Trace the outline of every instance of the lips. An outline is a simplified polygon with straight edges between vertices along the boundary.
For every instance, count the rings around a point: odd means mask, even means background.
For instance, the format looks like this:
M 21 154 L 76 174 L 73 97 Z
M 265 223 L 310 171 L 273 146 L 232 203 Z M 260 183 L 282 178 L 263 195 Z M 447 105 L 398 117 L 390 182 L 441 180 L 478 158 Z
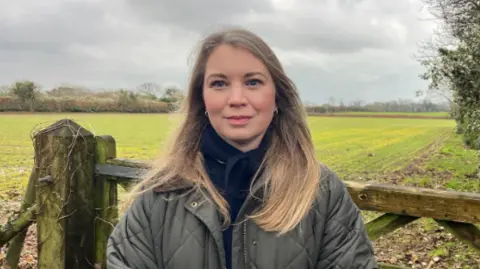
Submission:
M 248 116 L 230 116 L 232 117 L 227 117 L 227 119 L 239 120 L 244 119 L 249 119 L 252 117 Z
M 227 121 L 232 125 L 237 126 L 241 126 L 247 124 L 248 122 L 252 117 L 248 116 L 240 115 L 236 116 L 234 116 L 226 117 Z

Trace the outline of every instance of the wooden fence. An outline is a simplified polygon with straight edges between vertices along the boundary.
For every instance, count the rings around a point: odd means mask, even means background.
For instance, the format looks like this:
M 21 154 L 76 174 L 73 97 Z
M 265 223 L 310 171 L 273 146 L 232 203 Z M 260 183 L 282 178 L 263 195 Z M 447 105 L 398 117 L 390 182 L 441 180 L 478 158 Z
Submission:
M 17 268 L 27 228 L 36 221 L 37 233 L 38 269 L 70 269 L 105 268 L 105 255 L 107 239 L 118 220 L 118 185 L 125 187 L 135 183 L 149 168 L 149 163 L 116 158 L 116 140 L 111 136 L 96 136 L 69 119 L 63 119 L 37 133 L 34 137 L 35 165 L 32 171 L 19 214 L 0 228 L 0 247 L 6 244 L 8 248 L 6 259 L 11 268 Z M 480 230 L 473 224 L 480 223 L 480 194 L 405 187 L 386 184 L 371 184 L 367 182 L 356 182 L 346 181 L 350 194 L 360 209 L 384 213 L 381 216 L 367 223 L 368 235 L 374 240 L 420 218 L 432 218 L 458 238 L 480 253 Z M 394 265 L 380 264 L 381 268 L 402 268 Z

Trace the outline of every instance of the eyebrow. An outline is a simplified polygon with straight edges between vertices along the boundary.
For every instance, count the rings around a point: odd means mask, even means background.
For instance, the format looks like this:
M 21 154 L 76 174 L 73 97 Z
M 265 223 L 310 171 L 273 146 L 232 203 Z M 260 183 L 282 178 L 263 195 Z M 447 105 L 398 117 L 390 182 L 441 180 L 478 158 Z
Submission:
M 245 73 L 244 77 L 252 77 L 258 75 L 259 75 L 266 78 L 266 76 L 261 72 L 251 72 L 246 74 Z
M 249 78 L 254 76 L 259 75 L 265 78 L 268 78 L 261 72 L 249 72 L 244 75 L 245 78 Z M 220 73 L 213 73 L 209 75 L 208 75 L 207 79 L 213 77 L 217 77 L 225 79 L 229 78 L 224 74 Z

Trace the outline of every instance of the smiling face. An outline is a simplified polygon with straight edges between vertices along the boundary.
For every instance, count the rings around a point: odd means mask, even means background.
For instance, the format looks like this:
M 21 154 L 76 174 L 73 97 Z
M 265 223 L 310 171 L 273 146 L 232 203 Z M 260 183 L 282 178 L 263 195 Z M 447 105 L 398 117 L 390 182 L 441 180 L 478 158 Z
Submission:
M 258 147 L 266 131 L 272 120 L 276 108 L 275 99 L 275 86 L 269 71 L 264 64 L 246 49 L 234 47 L 230 45 L 219 45 L 211 54 L 207 60 L 203 88 L 203 97 L 210 122 L 218 134 L 229 143 L 243 151 L 247 151 Z

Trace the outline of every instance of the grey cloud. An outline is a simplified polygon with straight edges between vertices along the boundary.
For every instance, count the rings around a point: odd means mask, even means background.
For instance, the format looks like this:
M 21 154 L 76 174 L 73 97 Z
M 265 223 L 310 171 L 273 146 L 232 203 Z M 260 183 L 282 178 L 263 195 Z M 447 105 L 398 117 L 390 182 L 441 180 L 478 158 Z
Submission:
M 140 81 L 149 80 L 178 80 L 180 76 L 185 75 L 182 71 L 160 62 L 150 68 L 149 63 L 145 61 L 142 66 L 125 56 L 129 53 L 136 55 L 133 51 L 144 42 L 155 42 L 151 36 L 163 35 L 165 31 L 156 31 L 159 27 L 138 25 L 133 21 L 125 19 L 129 14 L 120 1 L 59 1 L 45 0 L 45 4 L 49 9 L 39 10 L 28 9 L 28 2 L 22 3 L 28 12 L 19 19 L 0 16 L 0 84 L 8 84 L 18 79 L 33 79 L 44 85 L 53 86 L 59 83 L 71 83 L 84 84 L 95 87 L 119 87 L 132 86 Z
M 297 84 L 304 99 L 318 103 L 327 101 L 329 96 L 346 99 L 385 100 L 405 96 L 413 96 L 414 91 L 426 85 L 417 77 L 422 68 L 410 58 L 416 50 L 417 42 L 427 37 L 428 29 L 419 22 L 419 4 L 414 4 L 410 1 L 386 0 L 351 0 L 325 1 L 309 0 L 291 1 L 291 8 L 282 7 L 270 0 L 225 1 L 219 0 L 189 1 L 105 0 L 45 0 L 40 3 L 23 0 L 16 0 L 22 2 L 5 2 L 0 11 L 0 84 L 9 84 L 18 79 L 32 79 L 48 88 L 59 83 L 70 83 L 94 88 L 133 87 L 147 81 L 154 81 L 161 84 L 168 82 L 186 86 L 189 68 L 187 63 L 192 50 L 201 36 L 212 28 L 226 24 L 244 26 L 260 34 L 274 47 L 280 51 L 288 73 Z M 378 21 L 375 25 L 370 22 L 374 18 Z
M 283 49 L 296 49 L 313 50 L 328 53 L 346 53 L 358 51 L 367 48 L 387 49 L 397 46 L 401 40 L 394 36 L 395 28 L 387 27 L 382 19 L 397 19 L 401 25 L 407 28 L 407 38 L 411 38 L 419 31 L 417 19 L 412 15 L 417 7 L 410 1 L 386 0 L 369 0 L 353 1 L 345 0 L 333 1 L 327 0 L 323 1 L 305 0 L 295 1 L 295 9 L 284 9 L 275 6 L 268 0 L 228 1 L 217 0 L 197 1 L 193 0 L 173 1 L 138 0 L 127 0 L 130 5 L 139 17 L 152 22 L 167 24 L 188 31 L 203 32 L 218 24 L 245 26 L 257 32 L 270 42 Z M 381 21 L 377 24 L 371 23 L 372 19 Z
M 344 53 L 353 52 L 367 48 L 387 48 L 392 46 L 393 41 L 384 36 L 378 34 L 378 30 L 366 28 L 364 23 L 360 22 L 354 26 L 354 24 L 346 24 L 339 21 L 322 21 L 317 18 L 302 18 L 300 15 L 295 21 L 295 17 L 290 21 L 282 23 L 275 23 L 274 19 L 266 21 L 251 23 L 249 28 L 252 28 L 270 42 L 284 49 L 292 49 L 311 50 L 328 53 Z M 290 23 L 288 27 L 284 24 Z
M 105 28 L 101 23 L 104 12 L 92 3 L 71 2 L 66 1 L 59 12 L 51 13 L 43 12 L 33 13 L 30 17 L 14 22 L 4 22 L 0 23 L 0 48 L 5 49 L 26 50 L 47 51 L 54 50 L 58 52 L 64 49 L 69 43 L 76 42 L 100 42 L 105 32 Z
M 247 24 L 261 33 L 272 42 L 286 49 L 305 49 L 328 53 L 350 53 L 367 49 L 392 49 L 416 42 L 420 37 L 424 37 L 425 33 L 419 25 L 418 6 L 409 1 L 384 0 L 340 1 L 336 8 L 332 8 L 334 1 L 318 1 L 307 0 L 304 8 L 293 10 L 281 10 L 271 14 L 260 14 L 252 18 Z M 405 34 L 405 41 L 400 35 Z M 398 35 L 396 31 L 404 31 Z
M 203 1 L 195 0 L 178 0 L 174 1 L 160 0 L 127 0 L 127 2 L 132 9 L 137 12 L 137 15 L 147 21 L 167 24 L 171 26 L 178 26 L 184 29 L 194 31 L 203 31 L 208 28 L 217 26 L 220 23 L 225 24 L 229 24 L 233 23 L 232 18 L 247 14 L 252 11 L 259 12 L 273 12 L 273 4 L 268 0 L 250 0 L 236 1 L 214 0 Z

